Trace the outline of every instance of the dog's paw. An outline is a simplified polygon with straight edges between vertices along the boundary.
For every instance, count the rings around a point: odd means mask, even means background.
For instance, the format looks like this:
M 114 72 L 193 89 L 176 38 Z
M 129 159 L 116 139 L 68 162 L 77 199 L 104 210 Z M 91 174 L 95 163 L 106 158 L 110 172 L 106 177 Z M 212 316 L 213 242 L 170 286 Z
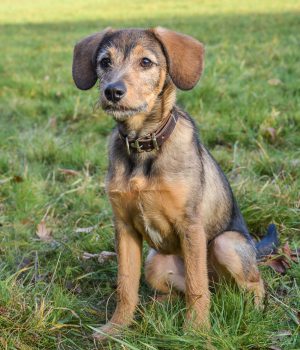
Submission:
M 197 330 L 206 332 L 210 330 L 211 326 L 209 318 L 209 314 L 204 313 L 198 313 L 195 310 L 187 312 L 186 318 L 184 322 L 184 326 L 183 326 L 185 331 L 193 330 Z
M 119 325 L 113 324 L 109 322 L 95 331 L 92 336 L 97 341 L 102 343 L 106 342 L 112 337 L 114 337 L 120 335 L 122 327 Z

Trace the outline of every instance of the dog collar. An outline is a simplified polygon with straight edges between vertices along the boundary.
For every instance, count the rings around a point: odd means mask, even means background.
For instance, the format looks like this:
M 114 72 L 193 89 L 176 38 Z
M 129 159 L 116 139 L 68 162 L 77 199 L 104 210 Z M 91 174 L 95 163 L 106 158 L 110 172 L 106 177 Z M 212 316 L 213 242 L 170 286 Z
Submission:
M 143 136 L 138 138 L 130 138 L 126 135 L 124 135 L 119 129 L 119 135 L 121 139 L 125 143 L 128 155 L 132 151 L 137 153 L 148 152 L 155 150 L 159 150 L 162 145 L 170 136 L 175 128 L 176 124 L 178 120 L 178 113 L 171 113 L 168 119 L 154 132 Z

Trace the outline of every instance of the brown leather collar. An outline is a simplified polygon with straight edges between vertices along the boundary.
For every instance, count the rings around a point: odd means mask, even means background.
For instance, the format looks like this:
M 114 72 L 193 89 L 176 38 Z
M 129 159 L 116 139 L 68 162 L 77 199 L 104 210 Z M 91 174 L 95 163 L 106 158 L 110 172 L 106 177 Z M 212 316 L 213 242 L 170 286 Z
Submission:
M 175 127 L 178 120 L 178 113 L 171 112 L 167 120 L 153 133 L 145 135 L 141 137 L 135 139 L 131 139 L 126 135 L 124 135 L 119 129 L 119 136 L 124 142 L 126 146 L 129 155 L 131 151 L 140 153 L 143 152 L 149 152 L 153 150 L 159 150 L 162 145 L 169 137 L 172 133 Z

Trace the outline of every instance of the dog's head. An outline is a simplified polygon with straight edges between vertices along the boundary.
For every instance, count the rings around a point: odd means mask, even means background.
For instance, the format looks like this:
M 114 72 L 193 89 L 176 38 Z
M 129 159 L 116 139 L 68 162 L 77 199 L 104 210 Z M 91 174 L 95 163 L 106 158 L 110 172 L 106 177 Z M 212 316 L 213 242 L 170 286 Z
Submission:
M 108 28 L 101 32 L 92 35 L 79 42 L 74 48 L 73 65 L 73 78 L 76 85 L 79 89 L 86 90 L 94 86 L 98 78 L 100 85 L 100 100 L 102 108 L 108 113 L 113 115 L 118 120 L 124 120 L 130 116 L 140 113 L 150 113 L 158 97 L 162 92 L 166 83 L 171 80 L 179 89 L 186 90 L 192 89 L 198 81 L 203 70 L 204 50 L 203 45 L 192 37 L 171 31 L 163 28 L 158 27 L 150 30 L 136 29 L 115 30 Z

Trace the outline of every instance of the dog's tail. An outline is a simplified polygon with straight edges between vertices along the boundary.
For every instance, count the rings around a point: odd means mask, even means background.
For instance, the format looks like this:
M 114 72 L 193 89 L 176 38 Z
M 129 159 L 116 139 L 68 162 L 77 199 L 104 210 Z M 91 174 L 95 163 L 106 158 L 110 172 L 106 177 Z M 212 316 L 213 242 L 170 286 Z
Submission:
M 267 233 L 260 241 L 256 243 L 257 257 L 258 260 L 264 256 L 274 253 L 279 245 L 280 244 L 277 231 L 275 224 L 270 224 L 267 229 Z

